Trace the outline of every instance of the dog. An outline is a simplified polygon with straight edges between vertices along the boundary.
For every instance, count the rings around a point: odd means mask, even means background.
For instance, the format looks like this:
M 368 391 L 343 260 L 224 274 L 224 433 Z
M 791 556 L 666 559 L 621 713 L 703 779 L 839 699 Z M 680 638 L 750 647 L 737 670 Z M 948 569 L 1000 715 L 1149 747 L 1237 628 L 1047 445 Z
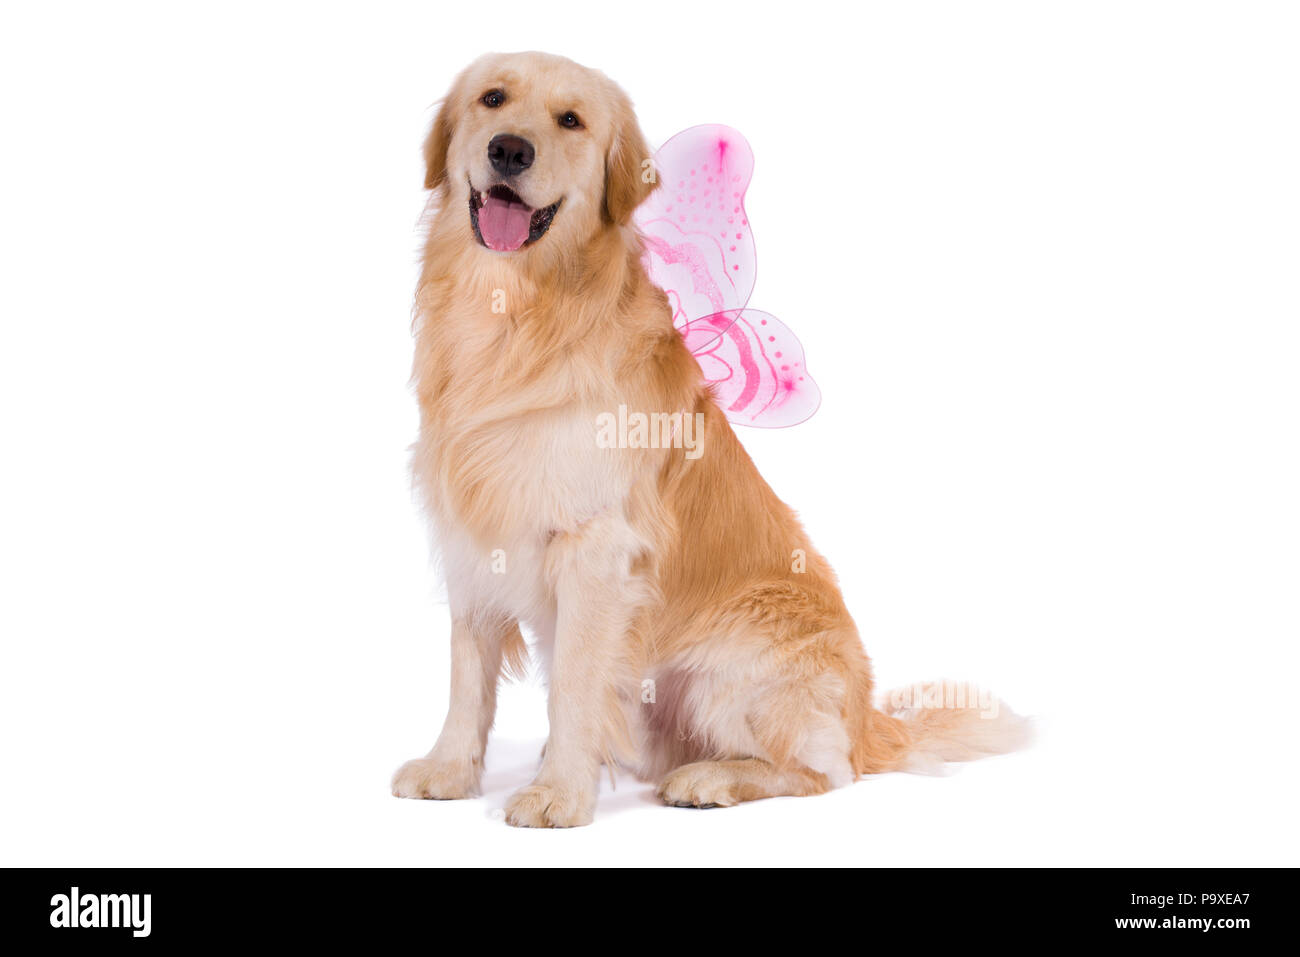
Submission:
M 398 768 L 391 791 L 405 798 L 458 799 L 477 794 L 501 676 L 523 674 L 530 657 L 519 625 L 534 634 L 536 655 L 548 675 L 549 736 L 535 779 L 508 799 L 506 822 L 525 827 L 576 827 L 593 821 L 601 765 L 630 767 L 670 805 L 714 808 L 772 796 L 820 794 L 864 775 L 1011 750 L 1025 742 L 1026 722 L 1005 708 L 927 707 L 926 693 L 877 709 L 870 664 L 830 566 L 813 548 L 795 515 L 765 484 L 707 387 L 673 322 L 667 297 L 648 279 L 632 214 L 657 185 L 646 173 L 651 156 L 627 95 L 604 75 L 556 55 L 525 53 L 486 55 L 461 72 L 440 107 L 424 145 L 425 187 L 433 192 L 414 313 L 414 369 L 421 424 L 412 457 L 413 478 L 443 564 L 452 621 L 450 710 L 432 751 Z M 596 439 L 599 419 L 623 407 L 697 423 L 693 450 L 676 441 L 626 449 Z

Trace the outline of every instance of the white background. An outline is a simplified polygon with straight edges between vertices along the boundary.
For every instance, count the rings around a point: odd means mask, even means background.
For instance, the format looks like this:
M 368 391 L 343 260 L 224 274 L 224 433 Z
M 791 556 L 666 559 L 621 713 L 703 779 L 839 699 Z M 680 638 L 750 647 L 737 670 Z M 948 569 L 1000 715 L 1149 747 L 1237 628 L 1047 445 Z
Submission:
M 1298 864 L 1295 807 L 1300 360 L 1300 29 L 1293 6 L 1263 3 L 582 3 L 9 5 L 0 28 L 2 309 L 0 863 L 38 865 L 375 864 Z M 507 793 L 528 781 L 546 732 L 543 690 L 534 681 L 505 692 L 481 801 L 403 802 L 388 796 L 390 772 L 431 745 L 446 705 L 448 627 L 405 471 L 416 411 L 407 384 L 424 129 L 455 71 L 483 51 L 532 48 L 559 52 L 608 72 L 632 94 L 651 143 L 697 122 L 727 122 L 749 137 L 758 161 L 748 203 L 761 258 L 753 305 L 782 317 L 801 337 L 825 398 L 819 415 L 796 429 L 742 435 L 760 467 L 836 566 L 883 686 L 945 676 L 976 681 L 1042 721 L 1039 747 L 938 778 L 884 775 L 827 795 L 704 812 L 662 808 L 630 777 L 605 793 L 593 827 L 567 832 L 514 831 L 498 818 Z

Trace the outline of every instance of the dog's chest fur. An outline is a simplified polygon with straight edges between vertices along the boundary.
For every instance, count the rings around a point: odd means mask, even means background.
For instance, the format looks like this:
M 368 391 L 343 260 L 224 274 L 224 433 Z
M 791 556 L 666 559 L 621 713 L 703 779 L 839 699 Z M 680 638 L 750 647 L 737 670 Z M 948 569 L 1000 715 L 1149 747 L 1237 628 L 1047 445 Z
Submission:
M 617 408 L 620 397 L 609 373 L 583 365 L 583 358 L 553 347 L 508 316 L 494 316 L 468 303 L 434 315 L 419 333 L 415 375 L 422 421 L 414 459 L 415 481 L 434 519 L 448 574 L 457 578 L 457 590 L 475 604 L 490 604 L 526 621 L 551 604 L 545 558 L 552 540 L 582 530 L 594 517 L 622 511 L 635 478 L 639 456 L 598 445 L 597 415 Z M 528 322 L 545 322 L 547 316 L 531 314 Z

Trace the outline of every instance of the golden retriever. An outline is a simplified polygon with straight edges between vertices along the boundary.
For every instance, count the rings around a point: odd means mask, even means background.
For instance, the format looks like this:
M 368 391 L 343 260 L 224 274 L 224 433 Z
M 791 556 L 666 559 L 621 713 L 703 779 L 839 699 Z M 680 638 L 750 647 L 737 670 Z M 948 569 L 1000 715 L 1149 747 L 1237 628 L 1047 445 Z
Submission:
M 673 327 L 667 298 L 648 278 L 631 214 L 655 186 L 646 162 L 651 156 L 626 94 L 602 74 L 556 55 L 485 55 L 460 74 L 441 106 L 424 148 L 431 216 L 414 310 L 414 378 L 421 416 L 412 469 L 443 561 L 452 618 L 450 710 L 433 750 L 396 771 L 391 790 L 400 797 L 454 799 L 477 793 L 501 674 L 521 672 L 529 655 L 519 625 L 528 626 L 549 679 L 549 736 L 536 777 L 507 801 L 506 820 L 517 827 L 568 827 L 592 821 L 601 765 L 632 767 L 671 805 L 718 807 L 775 795 L 815 795 L 869 773 L 1008 750 L 1023 742 L 1024 721 L 1002 707 L 958 707 L 932 689 L 878 711 L 867 656 L 826 561 L 814 550 L 795 515 L 766 485 L 702 380 L 700 368 Z M 609 448 L 596 441 L 597 421 L 620 408 L 694 416 L 697 447 Z

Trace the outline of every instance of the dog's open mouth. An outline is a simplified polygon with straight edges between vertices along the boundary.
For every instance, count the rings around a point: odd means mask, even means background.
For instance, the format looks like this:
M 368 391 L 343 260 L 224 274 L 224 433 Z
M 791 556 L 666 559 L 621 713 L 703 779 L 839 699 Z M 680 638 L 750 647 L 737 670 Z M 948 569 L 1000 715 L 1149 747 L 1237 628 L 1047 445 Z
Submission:
M 471 220 L 476 236 L 482 245 L 496 251 L 514 251 L 541 238 L 547 231 L 559 207 L 561 201 L 540 209 L 531 208 L 510 188 L 500 183 L 483 192 L 474 189 L 471 183 L 469 201 Z

